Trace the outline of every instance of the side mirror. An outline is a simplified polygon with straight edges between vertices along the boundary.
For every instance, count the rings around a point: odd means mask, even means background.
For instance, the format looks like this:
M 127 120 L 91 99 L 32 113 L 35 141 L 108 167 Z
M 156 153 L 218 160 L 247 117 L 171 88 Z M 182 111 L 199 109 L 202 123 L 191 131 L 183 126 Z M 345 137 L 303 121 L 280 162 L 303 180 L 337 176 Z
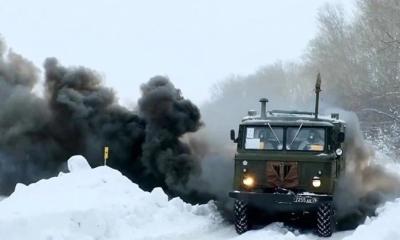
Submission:
M 230 130 L 230 138 L 235 144 L 237 141 L 235 134 L 235 130 L 231 129 L 233 130 Z
M 344 132 L 340 132 L 338 135 L 337 140 L 341 143 L 343 143 L 345 139 L 345 133 Z

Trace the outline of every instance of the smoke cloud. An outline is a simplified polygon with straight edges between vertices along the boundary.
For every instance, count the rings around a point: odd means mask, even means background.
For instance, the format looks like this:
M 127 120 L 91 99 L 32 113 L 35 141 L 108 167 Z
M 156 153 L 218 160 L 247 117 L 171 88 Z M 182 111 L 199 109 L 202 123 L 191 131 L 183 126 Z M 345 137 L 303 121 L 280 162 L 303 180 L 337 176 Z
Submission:
M 132 111 L 120 106 L 113 90 L 104 86 L 102 78 L 94 71 L 83 67 L 64 67 L 54 58 L 46 59 L 44 65 L 44 97 L 39 97 L 33 91 L 40 76 L 39 70 L 30 62 L 19 55 L 12 52 L 6 53 L 6 48 L 2 46 L 0 54 L 0 123 L 0 195 L 10 194 L 18 182 L 26 184 L 56 175 L 60 171 L 66 170 L 64 161 L 74 154 L 83 154 L 93 166 L 103 165 L 103 146 L 109 146 L 110 152 L 109 165 L 118 169 L 146 190 L 160 186 L 172 196 L 188 196 L 194 192 L 186 187 L 189 177 L 200 175 L 200 164 L 196 156 L 192 154 L 189 146 L 179 139 L 186 133 L 197 131 L 202 126 L 199 109 L 188 100 L 183 98 L 180 91 L 165 77 L 157 76 L 141 86 L 142 96 L 138 102 L 138 108 Z
M 140 116 L 146 121 L 145 133 L 146 132 L 145 140 L 142 146 L 143 153 L 141 158 L 142 162 L 148 173 L 153 179 L 154 183 L 151 187 L 160 186 L 175 191 L 183 191 L 188 180 L 191 174 L 195 175 L 200 172 L 200 168 L 198 160 L 191 152 L 188 145 L 178 139 L 186 133 L 197 131 L 201 126 L 199 109 L 192 103 L 181 96 L 180 90 L 176 89 L 170 81 L 163 77 L 158 76 L 151 79 L 147 84 L 143 84 L 141 88 L 142 92 L 142 97 L 139 101 Z

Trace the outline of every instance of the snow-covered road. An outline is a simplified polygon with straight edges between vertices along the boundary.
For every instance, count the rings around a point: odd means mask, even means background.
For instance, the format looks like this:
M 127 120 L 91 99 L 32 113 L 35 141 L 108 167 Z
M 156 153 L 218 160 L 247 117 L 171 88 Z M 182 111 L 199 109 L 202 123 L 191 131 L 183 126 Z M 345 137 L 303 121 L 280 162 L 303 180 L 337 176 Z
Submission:
M 221 239 L 254 240 L 261 239 L 288 240 L 293 239 L 302 240 L 319 239 L 315 235 L 293 232 L 280 223 L 274 223 L 262 229 L 250 231 L 240 236 L 235 233 L 233 226 L 225 223 L 219 215 L 213 203 L 193 206 L 185 203 L 177 198 L 170 200 L 159 187 L 150 193 L 143 191 L 135 184 L 115 170 L 107 167 L 90 168 L 82 157 L 74 157 L 69 163 L 70 173 L 35 183 L 28 186 L 18 185 L 15 192 L 8 198 L 0 202 L 0 239 L 15 240 L 29 239 L 34 240 L 81 240 L 166 239 L 217 240 Z M 354 231 L 336 232 L 331 239 L 400 239 L 400 199 L 387 203 L 378 210 L 378 216 L 369 220 Z M 399 169 L 397 164 L 389 161 L 384 164 L 391 165 Z

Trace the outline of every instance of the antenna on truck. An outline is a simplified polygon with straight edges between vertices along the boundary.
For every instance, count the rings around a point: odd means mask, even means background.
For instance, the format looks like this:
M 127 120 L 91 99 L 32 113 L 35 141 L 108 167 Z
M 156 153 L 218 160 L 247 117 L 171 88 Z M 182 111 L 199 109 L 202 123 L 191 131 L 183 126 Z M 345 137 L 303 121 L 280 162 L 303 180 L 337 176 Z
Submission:
M 315 119 L 318 119 L 319 103 L 319 94 L 321 91 L 321 77 L 320 73 L 318 73 L 316 82 L 315 87 L 316 100 L 315 105 Z

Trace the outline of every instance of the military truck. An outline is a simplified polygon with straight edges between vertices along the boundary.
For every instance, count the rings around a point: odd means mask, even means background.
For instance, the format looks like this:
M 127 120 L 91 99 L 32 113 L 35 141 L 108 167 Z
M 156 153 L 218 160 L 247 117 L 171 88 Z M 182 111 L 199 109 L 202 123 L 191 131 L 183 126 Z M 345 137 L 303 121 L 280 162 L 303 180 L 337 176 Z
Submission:
M 345 170 L 345 157 L 343 153 L 343 144 L 345 136 L 345 122 L 339 119 L 339 114 L 333 113 L 329 116 L 318 116 L 319 95 L 321 88 L 321 79 L 318 73 L 315 89 L 316 95 L 315 112 L 285 111 L 280 110 L 266 111 L 266 104 L 268 100 L 264 98 L 260 99 L 261 105 L 261 112 L 249 111 L 248 116 L 244 117 L 240 125 L 237 138 L 234 130 L 231 130 L 231 138 L 237 145 L 237 151 L 234 158 L 234 190 L 228 195 L 235 199 L 234 210 L 234 220 L 237 233 L 241 234 L 252 228 L 252 220 L 258 215 L 264 215 L 268 218 L 283 215 L 291 216 L 292 219 L 311 219 L 319 236 L 328 237 L 332 235 L 336 223 L 333 199 L 338 178 Z

